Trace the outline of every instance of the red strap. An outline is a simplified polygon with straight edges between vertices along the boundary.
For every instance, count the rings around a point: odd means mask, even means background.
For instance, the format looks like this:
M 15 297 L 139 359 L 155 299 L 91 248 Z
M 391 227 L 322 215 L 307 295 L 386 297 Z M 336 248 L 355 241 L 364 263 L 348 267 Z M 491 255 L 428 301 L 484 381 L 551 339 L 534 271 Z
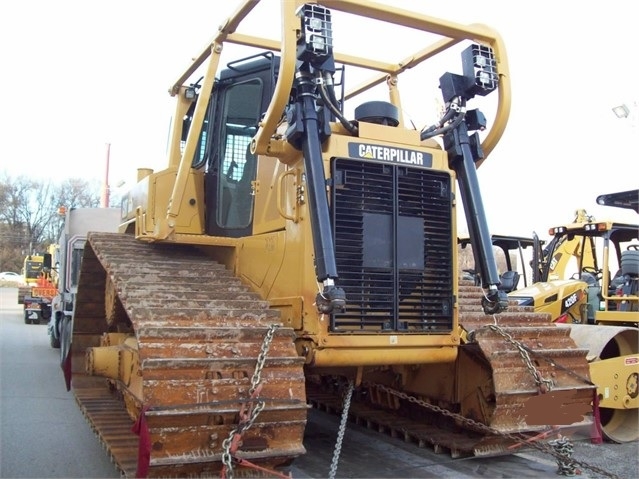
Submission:
M 146 478 L 148 475 L 150 461 L 151 443 L 150 436 L 145 416 L 147 409 L 146 405 L 140 413 L 131 430 L 134 433 L 139 436 L 138 456 L 136 478 Z
M 254 469 L 263 472 L 268 473 L 269 476 L 277 477 L 283 479 L 289 479 L 292 477 L 290 473 L 288 475 L 272 470 L 262 467 L 247 460 L 246 459 L 236 458 L 238 465 Z
M 61 365 L 63 372 L 64 377 L 67 391 L 70 391 L 71 387 L 72 373 L 72 345 L 69 346 L 66 357 L 62 360 Z
M 592 444 L 600 444 L 603 442 L 603 438 L 601 424 L 600 420 L 599 397 L 595 387 L 593 397 L 593 417 L 594 421 L 592 434 L 591 441 Z
M 239 448 L 242 442 L 242 435 L 238 433 L 235 433 L 231 442 L 230 446 L 229 451 L 231 455 L 235 454 Z

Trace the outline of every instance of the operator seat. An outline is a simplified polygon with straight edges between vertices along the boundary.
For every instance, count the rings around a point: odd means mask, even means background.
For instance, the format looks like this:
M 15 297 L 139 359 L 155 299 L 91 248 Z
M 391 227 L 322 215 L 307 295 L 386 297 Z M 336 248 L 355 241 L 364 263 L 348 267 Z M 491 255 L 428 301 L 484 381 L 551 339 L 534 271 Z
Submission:
M 514 291 L 517 287 L 520 277 L 519 273 L 516 271 L 509 270 L 511 271 L 506 271 L 500 275 L 500 283 L 498 289 L 507 293 Z
M 594 274 L 585 271 L 580 274 L 580 280 L 586 283 L 587 287 L 587 303 L 586 305 L 587 309 L 586 313 L 587 319 L 587 324 L 595 324 L 595 311 L 599 310 L 600 301 L 602 300 L 601 291 L 601 285 Z
M 637 296 L 639 293 L 639 249 L 635 245 L 634 248 L 621 252 L 621 271 L 623 280 L 624 280 L 620 288 L 621 296 Z M 629 302 L 622 302 L 619 306 L 619 310 L 624 311 L 637 310 L 639 306 L 636 301 Z

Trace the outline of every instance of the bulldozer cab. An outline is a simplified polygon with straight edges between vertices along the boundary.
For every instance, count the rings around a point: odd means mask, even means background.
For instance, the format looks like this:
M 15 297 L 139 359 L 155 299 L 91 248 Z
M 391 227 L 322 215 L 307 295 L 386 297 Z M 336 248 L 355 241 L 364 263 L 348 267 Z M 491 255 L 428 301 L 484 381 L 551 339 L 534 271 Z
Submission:
M 256 132 L 260 120 L 272 98 L 279 58 L 267 52 L 229 63 L 215 84 L 191 167 L 204 169 L 205 200 L 207 207 L 205 217 L 205 233 L 212 236 L 237 237 L 249 235 L 252 230 L 253 204 L 255 196 L 251 193 L 256 176 L 257 158 L 250 148 L 250 143 Z M 186 139 L 191 125 L 195 102 L 185 120 L 182 134 Z

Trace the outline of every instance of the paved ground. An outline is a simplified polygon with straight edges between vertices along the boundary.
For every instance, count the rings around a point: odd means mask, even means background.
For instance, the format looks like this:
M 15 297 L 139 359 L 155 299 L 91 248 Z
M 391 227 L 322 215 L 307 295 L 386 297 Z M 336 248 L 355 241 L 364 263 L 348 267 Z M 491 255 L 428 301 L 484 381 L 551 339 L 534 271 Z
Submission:
M 17 288 L 0 288 L 0 478 L 118 478 L 119 475 L 85 420 L 76 404 L 73 394 L 66 391 L 59 363 L 59 352 L 49 346 L 46 324 L 34 325 L 24 323 L 21 306 L 17 304 Z
M 566 477 L 558 474 L 558 464 L 553 457 L 532 449 L 527 449 L 511 456 L 484 458 L 469 458 L 453 459 L 444 454 L 435 454 L 432 450 L 418 447 L 411 443 L 407 443 L 353 424 L 348 423 L 336 476 L 342 478 L 518 478 L 532 477 L 552 479 Z M 639 451 L 637 442 L 622 444 L 607 443 L 595 445 L 586 439 L 572 441 L 574 459 L 602 470 L 610 475 L 600 474 L 586 468 L 580 468 L 576 477 L 584 478 L 615 477 L 621 479 L 639 479 Z M 340 418 L 318 411 L 312 411 L 307 427 L 305 445 L 309 453 L 297 459 L 292 469 L 293 478 L 315 478 L 328 477 Z

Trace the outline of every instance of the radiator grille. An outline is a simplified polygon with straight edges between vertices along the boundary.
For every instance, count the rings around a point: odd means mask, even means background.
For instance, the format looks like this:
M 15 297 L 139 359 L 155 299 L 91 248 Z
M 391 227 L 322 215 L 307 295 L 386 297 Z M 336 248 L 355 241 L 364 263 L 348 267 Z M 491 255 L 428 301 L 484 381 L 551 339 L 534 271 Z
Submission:
M 332 165 L 332 177 L 334 181 L 331 204 L 339 285 L 346 291 L 347 307 L 345 312 L 331 315 L 331 329 L 335 332 L 351 332 L 355 331 L 450 332 L 453 323 L 452 205 L 451 176 L 439 171 L 347 159 L 334 159 Z

